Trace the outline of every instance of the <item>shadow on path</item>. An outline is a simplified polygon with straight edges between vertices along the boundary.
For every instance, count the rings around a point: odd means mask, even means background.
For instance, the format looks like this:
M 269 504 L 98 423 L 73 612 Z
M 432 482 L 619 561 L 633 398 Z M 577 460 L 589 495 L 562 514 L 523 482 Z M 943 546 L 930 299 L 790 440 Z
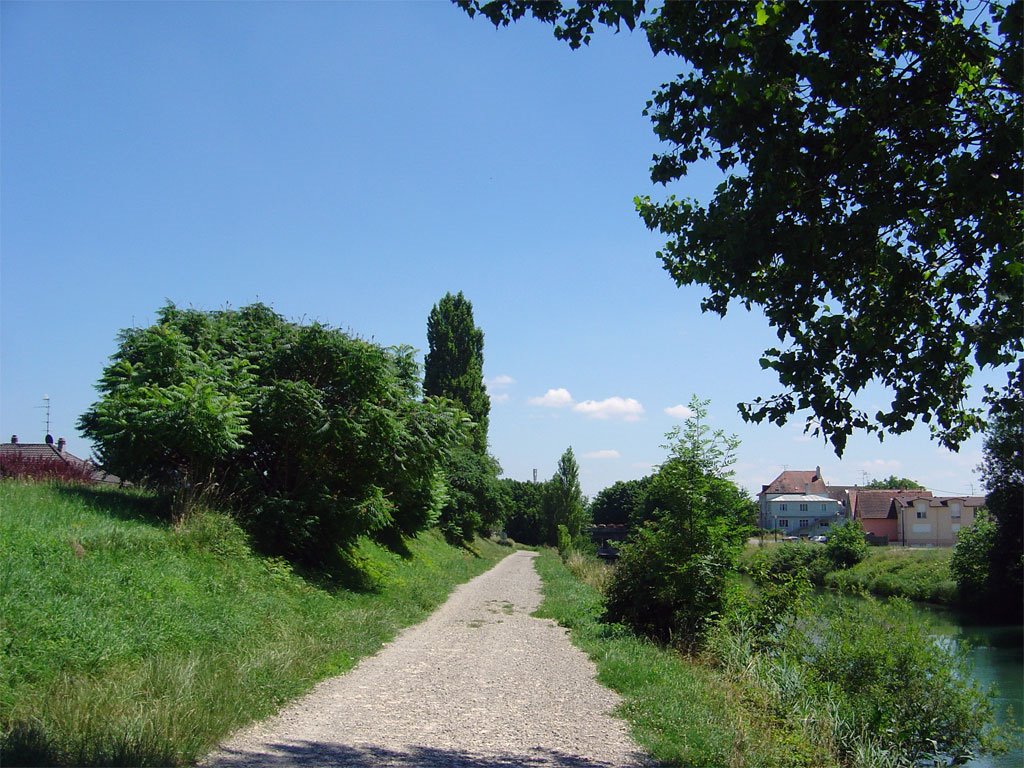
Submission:
M 256 752 L 222 749 L 215 760 L 201 764 L 206 768 L 240 768 L 258 766 L 273 768 L 317 766 L 332 766 L 338 768 L 529 768 L 533 767 L 566 768 L 617 768 L 613 763 L 576 756 L 549 749 L 535 748 L 528 754 L 511 754 L 475 755 L 462 750 L 415 746 L 404 749 L 392 749 L 368 745 L 359 747 L 311 741 L 266 744 L 265 751 Z

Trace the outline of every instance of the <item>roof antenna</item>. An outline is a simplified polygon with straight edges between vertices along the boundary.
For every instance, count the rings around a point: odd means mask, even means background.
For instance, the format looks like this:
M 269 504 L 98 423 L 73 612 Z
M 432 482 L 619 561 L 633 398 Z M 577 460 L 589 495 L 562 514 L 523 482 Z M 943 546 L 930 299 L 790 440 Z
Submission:
M 51 413 L 50 398 L 48 394 L 44 394 L 43 398 L 44 404 L 43 406 L 36 406 L 36 408 L 45 408 L 46 431 L 45 434 L 50 437 L 50 420 Z M 46 442 L 52 442 L 52 438 Z

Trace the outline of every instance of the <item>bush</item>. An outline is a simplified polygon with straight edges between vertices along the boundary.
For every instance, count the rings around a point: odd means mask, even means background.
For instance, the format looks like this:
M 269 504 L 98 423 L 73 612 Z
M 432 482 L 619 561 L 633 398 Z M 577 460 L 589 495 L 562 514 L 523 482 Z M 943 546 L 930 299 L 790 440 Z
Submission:
M 832 527 L 825 547 L 825 551 L 834 568 L 841 569 L 852 567 L 863 560 L 867 556 L 868 548 L 861 523 L 854 520 L 850 520 L 840 525 Z
M 174 500 L 179 517 L 213 498 L 232 507 L 262 549 L 319 568 L 338 567 L 343 553 L 362 534 L 391 545 L 436 523 L 446 491 L 437 476 L 447 455 L 469 440 L 468 422 L 455 404 L 442 398 L 420 398 L 419 373 L 412 348 L 385 348 L 318 324 L 304 326 L 287 322 L 263 305 L 211 313 L 165 306 L 153 327 L 122 331 L 117 349 L 98 386 L 102 398 L 79 419 L 82 433 L 96 442 L 104 465 L 125 479 L 145 482 Z M 450 528 L 464 536 L 479 526 L 475 518 L 451 520 Z
M 566 525 L 560 524 L 557 527 L 557 550 L 564 560 L 572 549 L 572 538 Z
M 993 548 L 996 542 L 997 530 L 996 524 L 983 511 L 979 511 L 973 525 L 960 530 L 950 566 L 951 571 L 957 583 L 958 590 L 964 595 L 986 596 L 989 590 L 990 570 Z
M 649 483 L 644 502 L 653 512 L 653 521 L 635 528 L 623 548 L 608 593 L 604 621 L 626 624 L 635 631 L 662 642 L 670 642 L 689 652 L 699 650 L 725 607 L 728 579 L 735 567 L 738 553 L 748 534 L 751 503 L 746 494 L 728 479 L 738 440 L 706 427 L 707 402 L 693 397 L 689 405 L 693 414 L 683 426 L 668 433 L 670 456 Z
M 885 604 L 870 600 L 848 601 L 825 597 L 808 601 L 792 600 L 788 612 L 765 614 L 770 621 L 760 626 L 751 614 L 718 625 L 710 650 L 731 674 L 757 687 L 778 718 L 801 724 L 806 741 L 835 753 L 843 765 L 906 766 L 921 764 L 960 764 L 973 753 L 999 750 L 991 698 L 972 682 L 962 648 L 938 642 L 927 624 L 913 614 L 906 600 Z M 780 585 L 785 590 L 798 584 L 794 581 Z M 755 596 L 753 609 L 763 608 Z
M 820 585 L 831 568 L 831 562 L 826 555 L 826 549 L 819 545 L 799 542 L 759 546 L 754 553 L 745 558 L 744 570 L 760 584 L 777 581 L 783 577 L 801 575 Z

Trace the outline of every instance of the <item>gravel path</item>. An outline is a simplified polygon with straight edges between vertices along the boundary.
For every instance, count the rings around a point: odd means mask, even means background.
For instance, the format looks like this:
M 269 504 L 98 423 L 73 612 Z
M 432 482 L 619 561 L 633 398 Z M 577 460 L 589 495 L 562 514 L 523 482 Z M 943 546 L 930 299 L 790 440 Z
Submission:
M 594 680 L 595 667 L 583 653 L 570 644 L 566 631 L 550 621 L 530 617 L 540 602 L 540 581 L 532 565 L 533 553 L 520 551 L 508 556 L 493 569 L 456 589 L 446 603 L 423 623 L 405 631 L 373 657 L 364 660 L 347 674 L 326 681 L 273 717 L 234 735 L 200 764 L 211 767 L 332 765 L 359 768 L 385 766 L 396 768 L 508 768 L 550 766 L 569 768 L 617 768 L 650 765 L 628 736 L 624 724 L 610 715 L 619 698 Z

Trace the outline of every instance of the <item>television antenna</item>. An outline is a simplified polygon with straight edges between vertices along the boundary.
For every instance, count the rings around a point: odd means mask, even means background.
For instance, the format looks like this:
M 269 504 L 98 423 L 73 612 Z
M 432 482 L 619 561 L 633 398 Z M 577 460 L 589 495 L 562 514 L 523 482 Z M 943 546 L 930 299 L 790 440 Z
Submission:
M 44 405 L 35 407 L 45 409 L 45 419 L 46 425 L 45 434 L 50 435 L 51 411 L 51 399 L 48 394 L 44 394 L 43 399 Z

